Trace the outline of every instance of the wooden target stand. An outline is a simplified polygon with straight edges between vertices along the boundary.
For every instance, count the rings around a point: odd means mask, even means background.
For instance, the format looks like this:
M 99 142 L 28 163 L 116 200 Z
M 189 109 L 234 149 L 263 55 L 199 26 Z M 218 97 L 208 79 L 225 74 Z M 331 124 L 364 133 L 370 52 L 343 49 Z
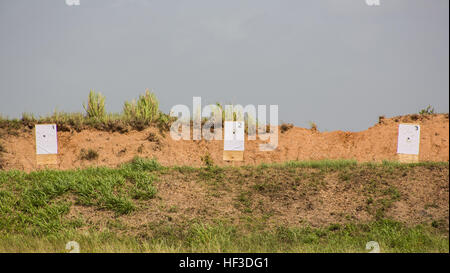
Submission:
M 224 150 L 223 155 L 223 160 L 226 161 L 244 161 L 244 151 L 238 151 Z
M 36 157 L 36 163 L 38 166 L 41 165 L 57 165 L 58 163 L 58 159 L 57 154 L 37 154 Z
M 403 163 L 419 163 L 419 155 L 413 154 L 397 154 L 397 156 L 398 162 Z

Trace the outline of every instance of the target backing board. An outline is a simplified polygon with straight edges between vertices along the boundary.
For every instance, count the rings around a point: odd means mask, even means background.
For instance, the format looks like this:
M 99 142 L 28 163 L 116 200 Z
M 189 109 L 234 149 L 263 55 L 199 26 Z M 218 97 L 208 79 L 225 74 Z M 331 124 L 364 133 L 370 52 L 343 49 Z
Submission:
M 419 155 L 420 135 L 420 125 L 414 124 L 400 124 L 398 134 L 398 141 L 397 154 Z
M 58 150 L 57 139 L 57 128 L 56 124 L 40 124 L 35 126 L 36 150 L 36 154 L 37 164 L 57 164 L 57 154 Z
M 243 161 L 244 143 L 245 134 L 244 131 L 244 121 L 224 121 L 224 151 L 223 160 L 236 161 Z

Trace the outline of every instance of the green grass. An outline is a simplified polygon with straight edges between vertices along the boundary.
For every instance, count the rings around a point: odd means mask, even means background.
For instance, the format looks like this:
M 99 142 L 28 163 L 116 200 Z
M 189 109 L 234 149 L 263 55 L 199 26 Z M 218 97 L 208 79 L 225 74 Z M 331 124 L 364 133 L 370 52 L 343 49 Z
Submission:
M 69 232 L 61 236 L 38 237 L 19 234 L 6 234 L 0 235 L 0 252 L 65 252 L 65 244 L 69 241 L 75 241 L 79 243 L 81 252 L 220 252 L 294 252 L 298 253 L 311 252 L 369 252 L 365 248 L 366 242 L 375 241 L 379 243 L 381 252 L 449 252 L 449 242 L 448 237 L 442 236 L 432 228 L 419 225 L 408 228 L 397 222 L 385 220 L 365 224 L 351 224 L 343 225 L 335 224 L 322 228 L 305 227 L 301 228 L 291 228 L 280 226 L 270 231 L 259 230 L 257 226 L 251 226 L 245 229 L 239 226 L 233 226 L 219 221 L 215 224 L 192 223 L 183 227 L 156 227 L 153 232 L 155 236 L 143 239 L 131 236 L 119 236 L 115 233 L 110 231 L 86 233 L 88 234 Z
M 269 168 L 309 168 L 325 170 L 340 170 L 342 169 L 360 166 L 367 167 L 381 167 L 389 169 L 395 168 L 398 169 L 403 169 L 420 166 L 429 167 L 436 167 L 449 166 L 449 162 L 430 162 L 408 163 L 400 163 L 396 161 L 382 161 L 382 163 L 371 162 L 359 163 L 355 160 L 340 159 L 332 160 L 326 159 L 324 160 L 293 161 L 289 161 L 281 163 L 262 163 L 256 167 L 260 169 Z
M 139 159 L 117 169 L 99 168 L 92 168 L 81 170 L 62 171 L 48 170 L 33 172 L 28 174 L 18 171 L 0 172 L 0 232 L 21 233 L 36 235 L 42 235 L 55 234 L 68 228 L 69 223 L 62 221 L 61 216 L 67 214 L 72 203 L 66 200 L 74 199 L 74 203 L 99 209 L 112 211 L 119 215 L 128 214 L 135 210 L 135 205 L 131 199 L 148 199 L 156 197 L 156 189 L 152 183 L 158 178 L 146 171 L 155 168 L 154 160 Z
M 402 177 L 403 172 L 413 173 L 424 168 L 443 170 L 448 169 L 448 162 L 434 163 L 400 164 L 393 162 L 359 164 L 350 160 L 331 160 L 266 164 L 255 166 L 229 167 L 208 166 L 199 168 L 185 166 L 163 167 L 155 159 L 136 158 L 117 168 L 91 168 L 65 171 L 45 170 L 28 173 L 20 171 L 0 171 L 0 252 L 65 252 L 65 244 L 69 241 L 78 241 L 82 252 L 367 252 L 364 245 L 370 241 L 378 241 L 382 252 L 449 252 L 449 234 L 445 221 L 438 219 L 417 225 L 408 225 L 386 218 L 386 211 L 403 196 L 399 189 L 383 180 L 392 177 Z M 259 209 L 267 209 L 261 202 L 261 197 L 276 198 L 294 190 L 298 195 L 314 193 L 326 186 L 325 176 L 332 171 L 343 185 L 354 185 L 366 198 L 367 212 L 375 216 L 370 222 L 348 221 L 312 228 L 307 222 L 289 226 L 278 223 L 269 227 L 267 220 L 271 217 L 269 211 L 258 215 Z M 237 223 L 223 216 L 199 217 L 194 219 L 173 221 L 171 216 L 185 213 L 184 209 L 170 203 L 163 207 L 164 201 L 158 195 L 157 184 L 162 176 L 195 180 L 214 196 L 233 194 L 230 199 L 236 209 L 242 213 Z M 106 223 L 102 228 L 77 213 L 67 218 L 74 204 L 98 212 Z M 129 225 L 125 219 L 133 219 L 135 213 L 156 210 L 161 213 L 160 220 L 143 223 L 137 228 Z M 235 191 L 229 191 L 232 185 L 239 188 Z

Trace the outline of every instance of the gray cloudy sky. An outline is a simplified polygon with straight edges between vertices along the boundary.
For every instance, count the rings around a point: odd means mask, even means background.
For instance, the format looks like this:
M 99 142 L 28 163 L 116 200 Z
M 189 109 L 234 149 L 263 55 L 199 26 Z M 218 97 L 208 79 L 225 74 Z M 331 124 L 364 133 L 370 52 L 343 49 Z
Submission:
M 66 112 L 83 111 L 82 104 L 91 88 L 106 95 L 107 111 L 120 112 L 124 101 L 134 99 L 148 87 L 154 89 L 163 111 L 167 113 L 174 104 L 187 104 L 192 110 L 192 96 L 201 96 L 203 105 L 216 102 L 247 104 L 279 104 L 279 120 L 304 127 L 311 121 L 316 122 L 320 130 L 363 130 L 373 125 L 381 114 L 390 116 L 417 112 L 431 103 L 438 112 L 449 112 L 449 0 L 380 0 L 381 5 L 377 7 L 365 5 L 365 0 L 157 0 L 80 0 L 80 6 L 67 6 L 64 0 L 0 0 L 0 115 L 19 118 L 22 112 L 31 112 L 40 115 L 50 114 L 55 108 Z

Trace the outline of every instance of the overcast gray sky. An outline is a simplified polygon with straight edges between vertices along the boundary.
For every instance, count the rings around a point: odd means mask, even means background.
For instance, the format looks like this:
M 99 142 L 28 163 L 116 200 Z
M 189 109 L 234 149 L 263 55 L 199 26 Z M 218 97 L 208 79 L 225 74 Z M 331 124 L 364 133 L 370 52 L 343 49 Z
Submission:
M 368 6 L 364 0 L 167 0 L 80 0 L 80 6 L 67 6 L 64 0 L 0 0 L 0 114 L 11 117 L 20 117 L 22 112 L 30 112 L 39 115 L 49 114 L 55 109 L 68 112 L 83 111 L 82 104 L 91 88 L 101 92 L 106 96 L 107 111 L 120 113 L 124 101 L 135 98 L 147 88 L 153 88 L 160 101 L 161 109 L 167 113 L 175 104 L 187 104 L 192 109 L 192 96 L 201 96 L 203 105 L 217 102 L 241 104 L 279 104 L 279 120 L 304 127 L 311 121 L 316 122 L 320 130 L 363 130 L 373 125 L 380 115 L 392 116 L 416 112 L 430 104 L 439 112 L 449 112 L 449 0 L 380 0 L 380 6 Z

